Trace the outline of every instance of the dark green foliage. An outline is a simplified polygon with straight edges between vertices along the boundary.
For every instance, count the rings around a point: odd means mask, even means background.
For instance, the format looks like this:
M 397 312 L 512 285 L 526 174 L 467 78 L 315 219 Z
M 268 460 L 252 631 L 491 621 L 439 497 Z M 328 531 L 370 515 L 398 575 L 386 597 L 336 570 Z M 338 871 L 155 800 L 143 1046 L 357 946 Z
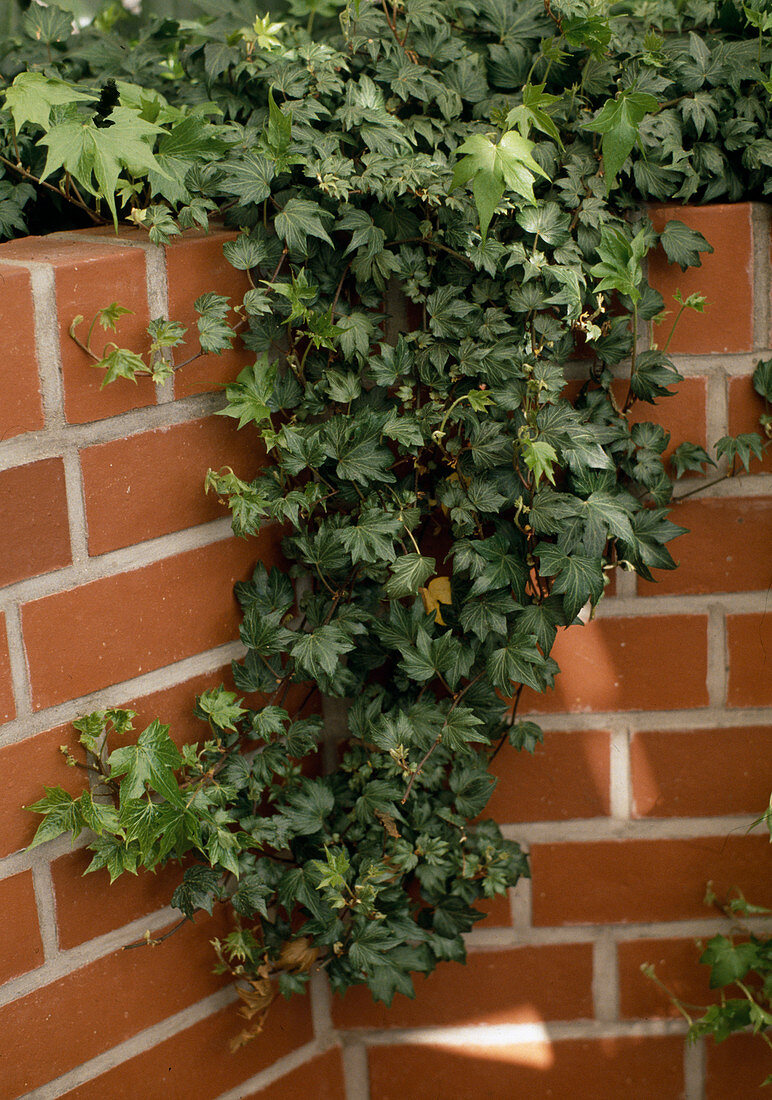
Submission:
M 224 253 L 252 284 L 240 304 L 212 292 L 197 299 L 199 354 L 221 353 L 235 337 L 229 307 L 240 314 L 238 334 L 256 358 L 226 390 L 224 414 L 260 433 L 270 461 L 250 484 L 226 470 L 209 472 L 208 486 L 230 501 L 236 533 L 248 537 L 270 522 L 284 523 L 287 572 L 258 566 L 250 583 L 238 586 L 245 657 L 233 670 L 243 701 L 220 689 L 197 702 L 210 731 L 201 744 L 178 749 L 157 721 L 130 745 L 95 754 L 116 805 L 51 792 L 33 808 L 46 816 L 35 842 L 88 827 L 95 833 L 93 865 L 116 873 L 192 858 L 173 900 L 186 916 L 226 900 L 243 923 L 217 950 L 254 981 L 255 1013 L 272 974 L 286 993 L 303 989 L 309 961 L 321 956 L 335 990 L 364 982 L 387 1003 L 397 990 L 412 996 L 411 974 L 465 955 L 463 936 L 482 915 L 474 906 L 528 874 L 524 853 L 481 815 L 493 788 L 486 766 L 502 745 L 533 752 L 542 731 L 516 717 L 522 689 L 549 690 L 559 669 L 549 654 L 558 632 L 591 616 L 614 568 L 673 568 L 666 543 L 682 531 L 666 518 L 673 487 L 662 462 L 668 435 L 654 423 L 629 424 L 630 407 L 666 398 L 681 379 L 664 350 L 635 346 L 637 323 L 660 312 L 663 300 L 646 283 L 643 259 L 659 238 L 672 261 L 695 265 L 709 244 L 676 221 L 658 236 L 638 208 L 648 198 L 712 199 L 762 196 L 768 187 L 768 95 L 760 84 L 756 37 L 706 35 L 718 6 L 658 4 L 646 24 L 589 3 L 522 1 L 298 4 L 307 19 L 280 24 L 225 1 L 199 23 L 98 23 L 71 41 L 59 24 L 25 42 L 28 67 L 7 89 L 0 131 L 0 222 L 13 232 L 38 211 L 30 183 L 42 179 L 91 220 L 129 218 L 160 243 L 222 209 L 239 234 Z M 148 359 L 114 345 L 102 361 L 108 379 L 169 376 L 183 326 L 160 318 L 152 323 Z M 348 699 L 348 743 L 333 774 L 317 775 L 324 700 Z M 108 59 L 119 99 L 107 115 L 100 59 Z M 722 448 L 745 463 L 757 446 L 741 436 Z M 694 449 L 675 459 L 677 474 L 711 460 Z M 294 684 L 308 710 L 295 722 L 285 706 Z M 86 746 L 92 753 L 108 718 L 95 716 Z M 570 359 L 582 377 L 575 398 L 565 384 Z M 118 308 L 106 307 L 102 323 L 114 327 Z

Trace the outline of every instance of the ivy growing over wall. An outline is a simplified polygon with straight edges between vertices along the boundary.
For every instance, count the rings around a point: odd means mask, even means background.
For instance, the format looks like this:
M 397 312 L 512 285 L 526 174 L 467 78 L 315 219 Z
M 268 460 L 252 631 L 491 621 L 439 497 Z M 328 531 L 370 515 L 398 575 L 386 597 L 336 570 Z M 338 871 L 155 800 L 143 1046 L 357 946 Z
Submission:
M 494 785 L 487 766 L 499 751 L 533 751 L 542 731 L 517 713 L 524 690 L 549 691 L 559 670 L 551 654 L 557 633 L 591 617 L 615 571 L 674 567 L 666 544 L 682 530 L 667 517 L 675 478 L 714 463 L 703 449 L 686 443 L 666 465 L 667 431 L 652 422 L 630 423 L 632 407 L 666 400 L 681 379 L 666 350 L 650 341 L 650 321 L 705 306 L 699 297 L 665 303 L 645 280 L 645 255 L 659 243 L 674 264 L 697 265 L 710 244 L 676 219 L 656 234 L 645 201 L 763 198 L 770 188 L 769 17 L 764 6 L 697 0 L 609 5 L 591 0 L 298 0 L 261 16 L 249 0 L 210 0 L 198 21 L 122 19 L 113 4 L 77 36 L 56 4 L 29 7 L 24 44 L 0 47 L 5 99 L 0 119 L 0 225 L 7 236 L 45 225 L 134 222 L 159 244 L 217 214 L 240 231 L 224 252 L 252 284 L 242 302 L 231 303 L 214 289 L 197 301 L 200 354 L 220 353 L 239 338 L 255 359 L 226 390 L 223 413 L 260 434 L 269 459 L 255 481 L 243 482 L 229 469 L 209 472 L 208 487 L 229 503 L 239 536 L 281 523 L 286 568 L 257 567 L 250 582 L 237 586 L 246 656 L 233 669 L 240 697 L 221 688 L 198 698 L 202 742 L 179 749 L 159 721 L 124 745 L 132 715 L 106 710 L 75 723 L 97 783 L 76 798 L 54 789 L 32 808 L 45 816 L 34 842 L 89 828 L 95 868 L 117 875 L 185 858 L 185 878 L 171 900 L 187 919 L 227 903 L 237 927 L 217 948 L 222 966 L 240 978 L 247 1038 L 258 1031 L 274 994 L 302 992 L 314 967 L 323 966 L 336 992 L 362 982 L 387 1003 L 443 959 L 464 960 L 464 935 L 482 915 L 476 906 L 529 874 L 525 854 L 482 815 Z M 74 318 L 72 334 L 117 385 L 145 373 L 162 382 L 181 366 L 173 357 L 186 332 L 172 317 L 152 321 L 146 349 L 94 348 L 95 325 L 120 331 L 121 304 L 107 305 L 96 319 Z M 320 775 L 320 737 L 333 712 L 346 714 L 347 739 Z M 735 470 L 762 453 L 761 433 L 718 443 Z M 756 387 L 770 399 L 770 365 L 758 365 Z

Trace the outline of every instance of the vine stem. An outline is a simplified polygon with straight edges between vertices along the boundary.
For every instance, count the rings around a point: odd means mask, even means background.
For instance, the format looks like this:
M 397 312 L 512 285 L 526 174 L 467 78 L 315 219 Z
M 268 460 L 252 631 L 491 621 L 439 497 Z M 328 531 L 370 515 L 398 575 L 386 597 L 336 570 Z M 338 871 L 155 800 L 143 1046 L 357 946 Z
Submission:
M 519 685 L 515 694 L 513 706 L 511 713 L 506 721 L 506 728 L 489 759 L 489 766 L 493 762 L 496 757 L 503 746 L 509 734 L 509 732 L 515 720 L 520 700 L 524 687 L 522 683 Z
M 18 173 L 24 178 L 38 186 L 49 190 L 85 212 L 95 225 L 106 225 L 110 222 L 91 209 L 87 204 L 68 194 L 61 188 L 37 177 L 26 169 L 21 163 L 15 163 L 0 154 L 0 162 Z
M 416 770 L 412 774 L 401 802 L 401 806 L 406 804 L 416 780 L 433 753 L 441 742 L 443 733 L 450 715 L 473 685 L 479 681 L 485 674 L 484 670 L 476 675 L 454 698 L 442 727 L 435 739 L 419 763 Z

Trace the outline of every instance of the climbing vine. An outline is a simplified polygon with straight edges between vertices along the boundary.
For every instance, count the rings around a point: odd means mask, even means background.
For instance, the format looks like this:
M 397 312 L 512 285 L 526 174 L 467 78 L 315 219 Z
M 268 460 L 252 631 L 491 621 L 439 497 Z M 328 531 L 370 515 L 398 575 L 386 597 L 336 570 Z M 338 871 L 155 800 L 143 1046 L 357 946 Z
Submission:
M 487 768 L 498 751 L 534 751 L 542 730 L 519 716 L 526 693 L 549 691 L 560 669 L 550 654 L 558 632 L 587 621 L 616 570 L 672 569 L 667 543 L 681 531 L 667 516 L 675 479 L 716 463 L 706 450 L 686 443 L 665 463 L 668 433 L 653 422 L 630 423 L 632 408 L 668 399 L 681 376 L 651 334 L 652 322 L 706 306 L 698 295 L 666 303 L 646 280 L 646 255 L 657 245 L 680 267 L 698 265 L 710 244 L 675 218 L 658 234 L 645 213 L 645 201 L 762 198 L 769 189 L 769 21 L 764 4 L 670 0 L 613 6 L 591 0 L 296 0 L 260 15 L 249 0 L 210 0 L 199 21 L 134 20 L 110 4 L 78 35 L 55 4 L 29 6 L 23 42 L 0 47 L 5 102 L 0 117 L 0 226 L 6 236 L 53 225 L 134 222 L 159 244 L 215 215 L 239 232 L 223 251 L 251 285 L 240 303 L 212 291 L 197 300 L 199 355 L 218 354 L 239 340 L 255 358 L 225 390 L 224 414 L 260 437 L 268 458 L 251 483 L 226 468 L 208 473 L 207 488 L 229 503 L 238 536 L 281 524 L 283 566 L 257 565 L 251 581 L 237 585 L 245 657 L 232 668 L 238 695 L 220 687 L 197 699 L 201 742 L 179 747 L 159 720 L 133 738 L 130 712 L 108 709 L 76 722 L 93 781 L 78 797 L 53 789 L 31 808 L 44 816 L 33 843 L 89 829 L 92 866 L 116 876 L 182 859 L 185 877 L 171 899 L 185 919 L 227 904 L 236 926 L 216 947 L 221 966 L 239 978 L 247 1038 L 259 1031 L 274 994 L 302 992 L 314 967 L 324 967 L 335 992 L 363 982 L 386 1003 L 443 959 L 465 960 L 464 935 L 482 915 L 477 905 L 528 875 L 527 857 L 482 815 L 495 783 Z M 96 318 L 73 318 L 71 336 L 117 386 L 146 372 L 161 383 L 184 365 L 174 358 L 187 332 L 173 317 L 152 320 L 146 349 L 120 347 L 121 303 L 107 304 Z M 719 440 L 715 459 L 746 467 L 766 444 L 761 433 Z M 321 751 L 333 714 L 345 716 L 345 738 Z M 771 398 L 769 363 L 753 376 L 759 393 Z M 95 335 L 118 330 L 107 346 Z

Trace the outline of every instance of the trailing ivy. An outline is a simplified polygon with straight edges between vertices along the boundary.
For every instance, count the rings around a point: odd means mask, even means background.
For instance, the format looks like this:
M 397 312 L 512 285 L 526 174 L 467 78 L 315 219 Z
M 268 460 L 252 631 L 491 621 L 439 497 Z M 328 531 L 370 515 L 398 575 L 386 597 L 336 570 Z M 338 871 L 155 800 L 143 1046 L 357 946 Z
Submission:
M 673 568 L 666 543 L 682 530 L 667 518 L 676 476 L 712 461 L 705 451 L 680 449 L 673 471 L 663 461 L 669 434 L 655 423 L 630 423 L 631 408 L 670 397 L 681 378 L 666 352 L 642 336 L 649 321 L 674 308 L 646 283 L 645 256 L 657 244 L 680 266 L 696 265 L 711 245 L 676 219 L 656 234 L 642 204 L 649 199 L 761 198 L 769 189 L 769 47 L 748 6 L 695 0 L 617 5 L 581 0 L 292 1 L 292 13 L 257 16 L 248 0 L 210 0 L 199 22 L 117 20 L 111 8 L 75 37 L 54 6 L 31 8 L 20 73 L 14 43 L 0 62 L 8 81 L 0 124 L 0 221 L 9 235 L 48 217 L 47 202 L 84 220 L 134 221 L 160 243 L 220 211 L 239 232 L 224 253 L 252 284 L 241 303 L 211 292 L 197 301 L 200 354 L 220 353 L 238 336 L 255 359 L 226 390 L 224 413 L 261 436 L 269 462 L 248 484 L 229 469 L 209 472 L 207 487 L 229 502 L 239 536 L 283 524 L 285 568 L 257 566 L 250 582 L 238 585 L 245 656 L 232 670 L 241 699 L 223 688 L 203 694 L 196 709 L 208 728 L 201 743 L 178 748 L 158 721 L 127 746 L 128 712 L 102 711 L 76 723 L 92 767 L 114 799 L 51 791 L 31 808 L 45 815 L 34 843 L 89 828 L 95 868 L 116 875 L 185 858 L 185 876 L 171 902 L 188 918 L 221 902 L 232 907 L 238 926 L 218 947 L 222 965 L 244 980 L 245 1039 L 258 1030 L 274 993 L 302 991 L 314 966 L 323 965 L 336 991 L 363 982 L 382 1000 L 413 991 L 411 974 L 466 955 L 463 936 L 483 914 L 477 906 L 529 873 L 524 852 L 481 816 L 494 785 L 488 763 L 505 746 L 533 751 L 542 731 L 517 715 L 523 691 L 549 691 L 559 670 L 550 654 L 558 632 L 592 616 L 615 569 Z M 151 322 L 148 351 L 93 347 L 94 327 L 120 328 L 120 305 L 113 304 L 73 336 L 106 371 L 105 380 L 169 377 L 185 329 L 171 318 Z M 327 774 L 319 774 L 320 737 L 333 712 L 346 714 L 347 736 Z M 722 444 L 725 455 L 745 461 L 764 444 L 759 434 Z M 769 370 L 762 364 L 757 377 L 769 399 Z M 677 297 L 677 313 L 705 302 Z

